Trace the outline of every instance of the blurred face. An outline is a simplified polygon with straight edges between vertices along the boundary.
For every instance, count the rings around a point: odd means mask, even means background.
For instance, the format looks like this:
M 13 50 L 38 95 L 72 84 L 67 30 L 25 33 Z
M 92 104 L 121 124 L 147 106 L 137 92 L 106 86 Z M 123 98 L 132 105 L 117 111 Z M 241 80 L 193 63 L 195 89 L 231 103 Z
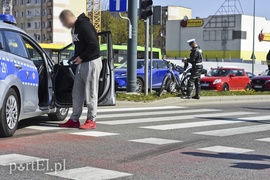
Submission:
M 69 29 L 73 27 L 74 25 L 74 21 L 75 23 L 74 18 L 75 17 L 67 16 L 65 17 L 60 18 L 60 20 L 63 26 Z
M 190 42 L 190 47 L 193 48 L 197 47 L 197 43 L 195 42 L 191 43 Z

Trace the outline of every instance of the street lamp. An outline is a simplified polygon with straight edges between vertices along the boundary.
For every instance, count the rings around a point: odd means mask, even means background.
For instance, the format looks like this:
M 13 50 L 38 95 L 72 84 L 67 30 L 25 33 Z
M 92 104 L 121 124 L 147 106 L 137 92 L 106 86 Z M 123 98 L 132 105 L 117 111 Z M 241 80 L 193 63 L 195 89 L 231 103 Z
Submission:
M 252 73 L 254 73 L 255 59 L 256 59 L 255 54 L 255 31 L 256 21 L 255 23 L 256 17 L 256 0 L 254 0 L 253 11 L 253 43 L 252 58 Z

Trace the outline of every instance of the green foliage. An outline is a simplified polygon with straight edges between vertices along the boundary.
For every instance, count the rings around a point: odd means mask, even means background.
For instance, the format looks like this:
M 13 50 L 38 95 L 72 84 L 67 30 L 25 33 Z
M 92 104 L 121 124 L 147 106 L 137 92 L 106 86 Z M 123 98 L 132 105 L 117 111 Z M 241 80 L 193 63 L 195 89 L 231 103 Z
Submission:
M 120 18 L 118 14 L 116 13 L 113 14 L 107 11 L 103 11 L 105 12 L 102 12 L 102 22 L 101 27 L 102 25 L 102 31 L 110 31 L 112 32 L 112 36 L 113 44 L 127 44 L 128 42 L 128 21 Z M 138 20 L 138 44 L 139 46 L 143 46 L 145 41 L 145 29 L 144 22 L 140 20 Z M 157 39 L 160 33 L 160 26 L 155 26 L 154 29 L 154 39 Z M 127 14 L 123 14 L 123 16 L 127 16 Z
M 164 94 L 162 97 L 160 97 L 155 93 L 151 94 L 148 96 L 144 96 L 144 94 L 132 95 L 130 94 L 120 93 L 116 95 L 118 101 L 126 101 L 143 102 L 147 102 L 154 101 L 162 99 L 164 99 L 172 97 L 179 97 L 180 99 L 180 95 L 176 93 L 171 94 L 171 93 Z M 246 91 L 230 91 L 226 92 L 208 91 L 202 91 L 201 94 L 202 98 L 204 96 L 232 96 L 251 95 L 270 95 L 270 92 L 264 92 Z

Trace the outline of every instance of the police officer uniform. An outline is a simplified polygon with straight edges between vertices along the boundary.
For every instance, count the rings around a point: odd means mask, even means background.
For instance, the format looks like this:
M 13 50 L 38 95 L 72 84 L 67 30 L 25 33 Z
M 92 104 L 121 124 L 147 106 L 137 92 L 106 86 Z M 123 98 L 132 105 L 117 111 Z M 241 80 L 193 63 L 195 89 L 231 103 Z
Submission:
M 200 89 L 201 89 L 200 85 L 200 81 L 201 75 L 203 68 L 203 62 L 202 64 L 203 58 L 202 51 L 198 46 L 194 47 L 194 45 L 191 50 L 190 57 L 185 64 L 185 69 L 187 68 L 189 63 L 192 65 L 192 69 L 191 76 L 188 82 L 187 94 L 185 98 L 184 96 L 185 99 L 190 99 L 191 97 L 191 93 L 193 86 L 194 85 L 195 85 L 196 91 L 196 95 L 192 98 L 196 99 L 200 99 Z M 192 43 L 196 43 L 195 39 L 192 39 L 187 41 L 191 47 L 194 44 Z

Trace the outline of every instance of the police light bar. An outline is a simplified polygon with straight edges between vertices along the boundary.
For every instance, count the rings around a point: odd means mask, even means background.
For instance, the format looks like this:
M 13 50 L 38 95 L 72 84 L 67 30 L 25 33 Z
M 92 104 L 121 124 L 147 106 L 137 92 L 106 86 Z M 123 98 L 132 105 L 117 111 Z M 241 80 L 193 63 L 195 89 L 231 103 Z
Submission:
M 9 14 L 0 14 L 0 21 L 2 21 L 6 23 L 16 25 L 16 21 L 15 17 Z

